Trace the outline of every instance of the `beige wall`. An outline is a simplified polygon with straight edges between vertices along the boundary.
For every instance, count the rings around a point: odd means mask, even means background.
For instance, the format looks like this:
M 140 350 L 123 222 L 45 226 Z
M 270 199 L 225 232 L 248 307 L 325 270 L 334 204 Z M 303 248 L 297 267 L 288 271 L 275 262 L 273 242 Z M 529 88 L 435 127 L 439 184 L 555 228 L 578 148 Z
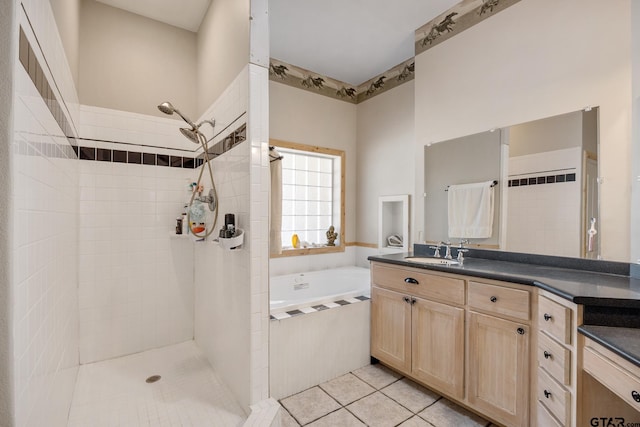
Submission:
M 250 13 L 249 0 L 213 0 L 200 27 L 197 38 L 197 112 L 200 116 L 222 93 L 249 62 L 249 17 Z
M 521 2 L 416 57 L 416 110 L 415 185 L 417 194 L 422 194 L 423 146 L 430 142 L 434 142 L 578 110 L 588 105 L 599 106 L 601 176 L 605 177 L 601 189 L 602 254 L 605 259 L 630 261 L 630 214 L 631 132 L 630 1 L 603 2 L 598 0 L 538 0 Z M 416 218 L 423 218 L 422 207 L 416 206 Z M 602 21 L 615 23 L 602 32 Z
M 410 213 L 416 200 L 413 192 L 414 164 L 411 156 L 414 139 L 414 82 L 409 82 L 357 105 L 357 162 L 356 166 L 357 192 L 357 208 L 356 241 L 364 243 L 378 244 L 378 196 L 410 194 Z
M 80 20 L 80 14 L 81 0 L 50 0 L 51 5 L 59 32 L 75 85 L 78 86 L 79 68 L 79 42 Z
M 582 115 L 582 111 L 570 113 L 516 125 L 509 127 L 509 156 L 514 157 L 569 148 L 582 146 L 582 131 L 583 124 Z
M 197 46 L 195 33 L 165 24 L 90 0 L 82 0 L 80 21 L 79 94 L 81 104 L 151 115 L 164 116 L 155 108 L 161 102 L 168 101 L 195 120 L 197 116 L 196 101 L 196 80 Z
M 347 243 L 355 241 L 356 232 L 356 138 L 356 105 L 270 81 L 269 86 L 269 134 L 270 138 L 311 145 L 344 150 L 346 154 L 346 202 L 345 210 L 346 218 L 345 239 Z
M 638 102 L 640 98 L 640 2 L 633 1 L 631 9 L 632 42 L 631 53 L 633 82 L 632 89 L 633 108 L 632 113 L 632 120 L 633 124 L 632 133 L 632 162 L 633 168 L 632 173 L 631 228 L 630 232 L 631 238 L 631 262 L 640 263 L 640 181 L 636 178 L 640 176 L 640 106 Z M 636 265 L 634 269 L 636 277 L 640 277 L 640 266 Z

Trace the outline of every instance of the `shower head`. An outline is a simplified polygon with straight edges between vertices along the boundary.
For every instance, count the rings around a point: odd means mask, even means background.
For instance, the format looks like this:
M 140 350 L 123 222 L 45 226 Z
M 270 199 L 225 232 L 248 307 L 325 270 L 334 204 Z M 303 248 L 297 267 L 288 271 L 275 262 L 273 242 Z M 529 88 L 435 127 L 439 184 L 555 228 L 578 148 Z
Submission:
M 196 129 L 180 128 L 180 131 L 182 134 L 184 136 L 192 142 L 196 144 L 200 144 L 199 136 L 200 132 Z
M 194 128 L 195 130 L 196 126 L 191 120 L 186 117 L 176 108 L 169 102 L 163 102 L 162 104 L 158 105 L 158 109 L 165 114 L 169 115 L 173 115 L 174 113 L 178 114 L 181 118 L 193 128 Z

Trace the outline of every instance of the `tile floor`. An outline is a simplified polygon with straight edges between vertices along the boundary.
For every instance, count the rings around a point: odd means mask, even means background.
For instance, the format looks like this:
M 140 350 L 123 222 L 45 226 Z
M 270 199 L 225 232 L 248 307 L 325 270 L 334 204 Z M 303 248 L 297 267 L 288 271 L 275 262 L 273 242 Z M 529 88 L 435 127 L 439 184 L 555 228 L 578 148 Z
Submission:
M 128 356 L 81 366 L 79 372 L 68 424 L 69 427 L 101 427 L 128 426 L 132 427 L 149 426 L 159 427 L 168 426 L 196 427 L 211 426 L 231 427 L 243 425 L 246 415 L 213 371 L 205 357 L 193 341 L 183 343 Z M 146 383 L 147 378 L 156 374 L 162 377 L 156 383 Z
M 382 427 L 400 426 L 405 427 L 479 427 L 491 426 L 489 422 L 443 398 L 406 378 L 378 364 L 364 367 L 279 401 L 285 410 L 281 411 L 281 427 L 311 426 L 316 427 L 357 427 L 361 426 Z

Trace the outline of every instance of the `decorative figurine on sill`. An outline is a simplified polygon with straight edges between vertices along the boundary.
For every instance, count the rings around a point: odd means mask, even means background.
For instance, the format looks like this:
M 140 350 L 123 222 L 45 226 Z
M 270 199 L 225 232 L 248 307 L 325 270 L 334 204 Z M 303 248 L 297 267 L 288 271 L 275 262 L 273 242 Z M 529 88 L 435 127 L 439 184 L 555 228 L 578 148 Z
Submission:
M 326 233 L 327 239 L 327 246 L 335 246 L 335 241 L 338 236 L 333 225 L 331 225 Z

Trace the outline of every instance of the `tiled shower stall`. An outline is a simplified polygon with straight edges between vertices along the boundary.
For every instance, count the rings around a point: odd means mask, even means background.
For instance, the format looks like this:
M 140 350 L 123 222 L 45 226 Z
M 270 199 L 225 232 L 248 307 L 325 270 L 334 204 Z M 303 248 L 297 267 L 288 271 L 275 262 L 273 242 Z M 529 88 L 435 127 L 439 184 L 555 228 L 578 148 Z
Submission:
M 247 126 L 247 139 L 211 161 L 219 196 L 218 229 L 226 213 L 234 213 L 246 236 L 242 250 L 226 251 L 210 240 L 198 243 L 191 237 L 175 237 L 175 223 L 189 197 L 188 184 L 196 180 L 202 151 L 179 134 L 180 121 L 80 104 L 50 5 L 48 0 L 26 0 L 14 3 L 14 64 L 13 127 L 10 158 L 10 223 L 11 319 L 13 346 L 7 357 L 14 384 L 6 390 L 12 397 L 15 426 L 65 426 L 80 366 L 187 341 L 194 341 L 247 415 L 250 406 L 268 398 L 268 255 L 267 242 L 268 194 L 267 69 L 249 62 L 201 118 L 216 118 L 214 144 L 243 125 Z M 154 105 L 167 100 L 159 93 Z

